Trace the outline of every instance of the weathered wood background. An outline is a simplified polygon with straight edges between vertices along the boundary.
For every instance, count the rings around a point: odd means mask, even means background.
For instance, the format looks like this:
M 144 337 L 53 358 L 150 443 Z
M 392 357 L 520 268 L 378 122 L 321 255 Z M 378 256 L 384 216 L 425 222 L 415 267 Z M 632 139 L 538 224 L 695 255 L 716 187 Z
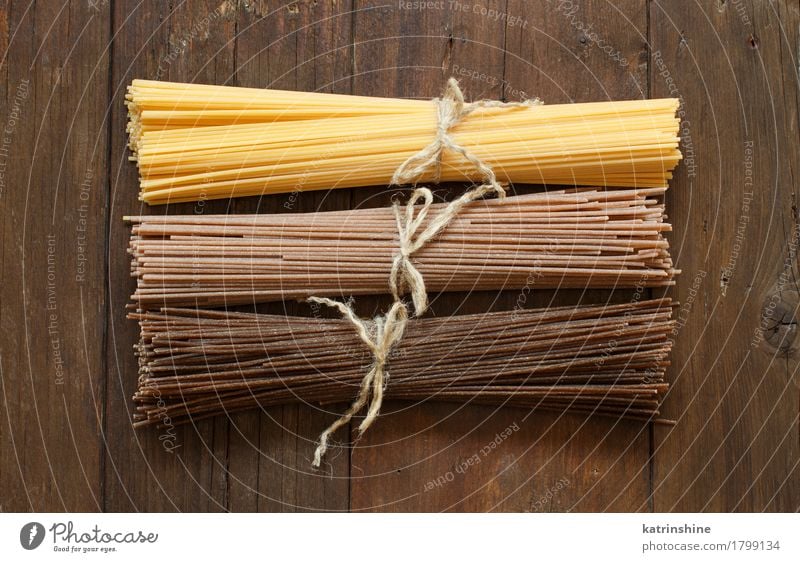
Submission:
M 0 100 L 1 341 L 0 510 L 215 511 L 373 510 L 564 511 L 796 511 L 800 506 L 800 447 L 796 343 L 798 211 L 798 1 L 734 0 L 462 0 L 365 2 L 360 0 L 277 2 L 253 0 L 5 2 L 0 10 L 3 94 Z M 123 94 L 133 77 L 384 96 L 433 97 L 451 74 L 459 76 L 470 98 L 516 99 L 534 94 L 549 103 L 682 96 L 684 155 L 668 197 L 674 256 L 684 273 L 671 294 L 682 302 L 666 413 L 678 421 L 674 429 L 509 409 L 431 404 L 415 407 L 390 403 L 382 418 L 352 450 L 334 454 L 324 472 L 309 470 L 314 438 L 334 416 L 309 407 L 289 406 L 208 421 L 178 429 L 173 453 L 165 451 L 157 431 L 132 431 L 129 399 L 136 382 L 136 325 L 123 317 L 132 288 L 122 215 L 166 210 L 139 208 L 135 167 L 127 161 Z M 180 206 L 169 211 L 191 213 L 308 211 L 387 203 L 385 190 L 374 188 Z M 517 292 L 498 294 L 449 295 L 435 299 L 436 315 L 513 307 Z M 535 291 L 526 306 L 630 299 L 630 292 Z M 513 434 L 487 456 L 479 452 L 509 426 Z M 360 313 L 371 314 L 386 300 L 360 299 Z M 308 312 L 299 304 L 271 307 L 291 313 Z M 764 306 L 778 312 L 762 321 Z

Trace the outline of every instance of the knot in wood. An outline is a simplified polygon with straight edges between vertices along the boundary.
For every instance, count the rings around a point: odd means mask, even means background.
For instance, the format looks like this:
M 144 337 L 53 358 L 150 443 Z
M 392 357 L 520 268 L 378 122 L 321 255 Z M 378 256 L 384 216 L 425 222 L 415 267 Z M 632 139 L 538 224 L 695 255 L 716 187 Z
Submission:
M 798 293 L 794 291 L 781 291 L 770 296 L 766 301 L 762 309 L 762 324 L 764 341 L 770 347 L 782 353 L 789 353 L 794 350 L 797 333 L 797 320 L 796 313 L 800 299 Z

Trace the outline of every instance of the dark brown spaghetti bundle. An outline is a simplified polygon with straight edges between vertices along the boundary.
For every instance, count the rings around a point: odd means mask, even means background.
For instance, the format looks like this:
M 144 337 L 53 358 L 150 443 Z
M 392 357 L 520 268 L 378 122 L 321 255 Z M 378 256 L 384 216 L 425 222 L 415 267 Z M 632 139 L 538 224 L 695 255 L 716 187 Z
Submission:
M 131 240 L 132 274 L 138 280 L 133 299 L 142 308 L 165 306 L 216 306 L 323 296 L 343 296 L 388 293 L 387 280 L 398 245 L 398 226 L 391 207 L 345 211 L 274 215 L 198 216 L 153 216 L 127 217 L 133 224 Z M 663 203 L 660 199 L 666 188 L 606 190 L 586 189 L 564 190 L 472 202 L 437 237 L 411 257 L 430 292 L 510 289 L 526 287 L 585 287 L 604 288 L 672 285 L 675 273 L 663 233 L 672 229 L 665 219 Z M 433 220 L 446 205 L 433 204 L 425 222 Z
M 612 305 L 519 310 L 443 318 L 410 319 L 404 336 L 391 353 L 387 368 L 390 378 L 385 392 L 388 399 L 453 401 L 573 411 L 651 420 L 659 416 L 659 404 L 668 387 L 663 378 L 671 345 L 671 300 L 660 299 Z M 235 411 L 294 402 L 331 403 L 352 401 L 372 357 L 347 320 L 299 317 L 174 308 L 130 313 L 141 325 L 141 339 L 138 349 L 140 374 L 133 425 L 175 424 Z

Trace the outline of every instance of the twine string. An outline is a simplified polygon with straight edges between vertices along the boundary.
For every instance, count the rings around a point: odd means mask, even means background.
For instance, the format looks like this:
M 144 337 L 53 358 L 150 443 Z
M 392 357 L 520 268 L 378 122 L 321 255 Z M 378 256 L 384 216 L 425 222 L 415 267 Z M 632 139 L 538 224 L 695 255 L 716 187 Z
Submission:
M 358 318 L 351 305 L 325 298 L 312 297 L 307 300 L 337 309 L 353 326 L 360 339 L 366 344 L 373 356 L 373 362 L 361 382 L 357 397 L 346 412 L 321 433 L 312 464 L 318 468 L 327 450 L 329 437 L 369 403 L 367 415 L 358 427 L 359 436 L 367 430 L 379 414 L 388 378 L 386 363 L 393 348 L 403 336 L 409 318 L 407 306 L 402 300 L 402 294 L 409 291 L 414 307 L 414 316 L 421 316 L 428 309 L 428 297 L 423 277 L 410 258 L 447 227 L 466 205 L 491 193 L 495 193 L 499 199 L 505 198 L 505 189 L 497 180 L 495 172 L 475 155 L 454 141 L 450 133 L 451 128 L 476 109 L 488 107 L 511 108 L 529 107 L 542 104 L 538 99 L 508 103 L 490 100 L 465 103 L 463 94 L 455 78 L 449 78 L 443 96 L 433 100 L 437 110 L 437 126 L 434 140 L 399 166 L 392 177 L 392 185 L 415 184 L 432 170 L 434 181 L 439 182 L 441 175 L 442 157 L 445 149 L 459 154 L 473 165 L 483 178 L 483 183 L 469 190 L 449 204 L 420 231 L 425 222 L 434 199 L 431 190 L 425 187 L 415 188 L 403 209 L 396 201 L 393 206 L 399 236 L 398 251 L 393 260 L 389 278 L 389 284 L 394 301 L 386 315 L 375 317 L 371 323 Z M 416 204 L 421 200 L 423 203 L 415 217 Z
M 322 459 L 327 450 L 330 435 L 350 421 L 368 402 L 372 398 L 367 415 L 359 426 L 359 434 L 363 433 L 372 423 L 379 413 L 382 402 L 385 384 L 388 377 L 385 370 L 386 361 L 394 345 L 401 339 L 407 323 L 407 309 L 403 301 L 395 301 L 390 310 L 385 315 L 374 318 L 372 330 L 368 321 L 359 319 L 350 305 L 327 298 L 311 297 L 309 301 L 338 309 L 344 317 L 352 323 L 359 337 L 368 347 L 374 358 L 372 365 L 362 380 L 357 397 L 346 412 L 321 433 L 312 464 L 315 467 L 319 467 Z

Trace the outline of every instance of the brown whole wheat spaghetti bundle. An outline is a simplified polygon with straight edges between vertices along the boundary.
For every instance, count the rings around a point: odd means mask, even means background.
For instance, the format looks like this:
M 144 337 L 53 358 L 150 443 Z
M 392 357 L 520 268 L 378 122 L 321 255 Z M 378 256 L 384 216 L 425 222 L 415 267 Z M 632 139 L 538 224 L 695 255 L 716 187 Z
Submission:
M 449 89 L 442 98 L 426 101 L 134 80 L 127 92 L 129 143 L 140 173 L 142 201 L 153 204 L 308 190 L 402 183 L 475 180 L 485 176 L 475 165 L 476 160 L 492 170 L 500 182 L 637 187 L 664 187 L 680 158 L 676 99 L 635 100 L 541 106 L 536 99 L 510 105 L 486 100 L 467 105 L 457 87 Z M 437 156 L 436 166 L 422 166 L 405 176 L 396 176 L 397 170 L 444 131 L 451 142 L 472 154 L 472 161 L 456 149 Z
M 196 216 L 150 216 L 128 217 L 133 224 L 131 240 L 132 273 L 138 280 L 133 299 L 140 307 L 238 304 L 319 296 L 345 296 L 387 293 L 387 280 L 398 245 L 398 228 L 391 208 L 377 208 L 345 211 L 274 215 Z M 440 234 L 411 257 L 431 292 L 546 287 L 622 287 L 671 285 L 675 273 L 663 232 L 670 230 L 660 198 L 665 189 L 565 190 L 473 202 L 464 207 Z M 445 205 L 434 203 L 424 224 L 435 218 Z
M 651 420 L 659 415 L 659 404 L 669 385 L 664 382 L 673 325 L 669 298 L 609 305 L 520 310 L 442 318 L 411 319 L 389 357 L 387 392 L 392 399 L 451 401 L 575 411 Z M 179 423 L 252 408 L 297 402 L 322 404 L 351 401 L 373 358 L 347 319 L 309 318 L 175 308 L 130 313 L 141 325 L 141 339 L 137 349 L 140 367 L 134 422 L 136 426 Z

